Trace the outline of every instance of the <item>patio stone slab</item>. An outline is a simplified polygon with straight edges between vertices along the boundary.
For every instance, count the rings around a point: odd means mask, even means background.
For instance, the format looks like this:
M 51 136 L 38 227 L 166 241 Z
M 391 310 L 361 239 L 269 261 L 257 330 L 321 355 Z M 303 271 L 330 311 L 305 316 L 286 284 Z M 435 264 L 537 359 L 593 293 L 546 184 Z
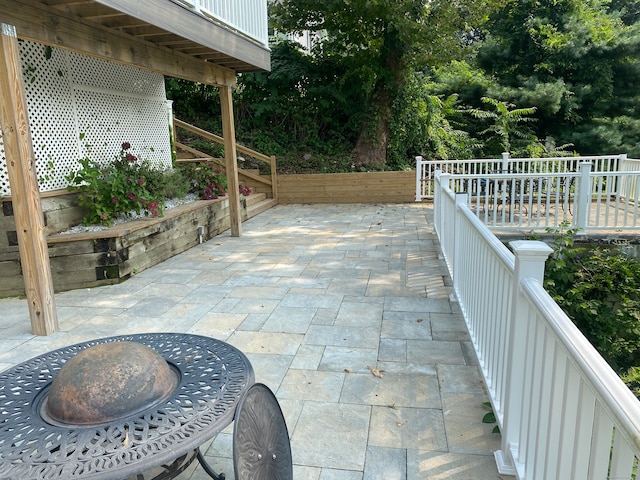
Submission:
M 375 447 L 372 446 L 367 448 L 366 460 L 363 480 L 398 479 L 407 478 L 407 449 Z
M 451 313 L 452 311 L 450 303 L 447 299 L 412 298 L 408 297 L 387 297 L 385 304 L 385 311 L 416 312 L 424 313 L 428 312 L 441 313 Z
M 437 367 L 439 382 L 440 393 L 449 395 L 466 394 L 482 395 L 486 394 L 485 386 L 480 372 L 477 366 L 443 364 L 439 364 Z
M 492 456 L 493 452 L 500 449 L 501 436 L 497 433 L 492 433 L 495 424 L 487 424 L 479 422 L 490 410 L 482 404 L 486 401 L 486 395 L 463 394 L 447 395 L 443 394 L 443 408 L 449 451 L 453 453 L 468 454 L 479 454 Z
M 322 357 L 317 369 L 334 371 L 355 373 L 368 371 L 366 365 L 375 365 L 378 353 L 377 349 L 371 349 L 347 347 L 327 346 L 324 348 Z
M 408 449 L 407 454 L 407 479 L 418 480 L 488 480 L 513 479 L 513 477 L 499 475 L 492 455 L 463 455 L 445 452 L 437 452 L 424 450 Z
M 297 333 L 304 334 L 308 329 L 315 316 L 317 309 L 313 307 L 295 307 L 277 306 L 267 320 L 262 326 L 261 330 L 267 332 L 274 332 Z
M 381 338 L 380 343 L 378 357 L 378 361 L 397 362 L 406 362 L 407 358 L 407 341 L 403 339 L 387 338 Z
M 465 360 L 460 342 L 437 341 L 421 340 L 407 340 L 407 360 L 411 362 L 433 364 L 466 364 Z
M 291 368 L 298 369 L 317 370 L 325 350 L 325 346 L 315 345 L 301 345 L 298 350 L 291 364 Z
M 433 376 L 414 374 L 400 375 L 390 374 L 385 371 L 381 372 L 382 378 L 377 377 L 370 373 L 366 374 L 350 374 L 345 377 L 344 386 L 340 401 L 346 403 L 361 403 L 371 405 L 386 406 L 391 408 L 406 407 L 421 409 L 431 408 L 436 409 L 442 408 L 437 378 Z
M 399 312 L 385 312 L 382 324 L 381 336 L 384 338 L 401 339 L 415 339 L 432 340 L 432 330 L 430 321 L 428 321 L 430 314 L 422 314 Z
M 372 409 L 369 446 L 374 446 L 392 448 L 414 448 L 418 445 L 425 450 L 440 451 L 447 451 L 447 442 L 442 411 L 438 409 L 414 408 L 399 407 L 393 408 L 386 406 L 374 406 Z
M 296 334 L 278 333 L 243 331 L 237 331 L 226 341 L 242 351 L 246 353 L 278 354 L 287 355 L 295 355 L 304 335 Z
M 381 324 L 382 318 L 383 308 L 382 304 L 355 302 L 350 302 L 345 299 L 340 306 L 334 325 L 347 326 L 353 326 L 368 327 L 373 325 L 377 326 Z
M 336 326 L 316 325 L 311 325 L 305 336 L 305 344 L 349 347 L 360 348 L 377 348 L 379 341 L 379 329 L 375 327 L 351 327 L 347 326 L 340 327 Z
M 310 370 L 299 370 L 291 369 L 287 373 L 281 383 L 277 393 L 278 398 L 286 399 L 309 400 L 324 402 L 338 402 L 344 383 L 345 373 Z
M 310 402 L 305 403 L 295 430 L 292 437 L 292 450 L 294 463 L 333 469 L 363 471 L 364 467 L 371 410 L 369 406 L 338 403 Z

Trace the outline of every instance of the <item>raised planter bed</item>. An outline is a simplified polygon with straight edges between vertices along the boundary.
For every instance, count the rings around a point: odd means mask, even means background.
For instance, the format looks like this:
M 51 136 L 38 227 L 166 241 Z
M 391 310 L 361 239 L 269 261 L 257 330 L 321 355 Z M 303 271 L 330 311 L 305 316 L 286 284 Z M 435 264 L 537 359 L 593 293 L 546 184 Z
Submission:
M 230 228 L 228 198 L 212 200 L 200 200 L 166 210 L 164 216 L 156 218 L 149 217 L 124 223 L 95 232 L 52 234 L 47 237 L 54 289 L 60 291 L 118 283 L 141 271 L 199 244 L 200 238 L 198 227 L 203 227 L 202 240 L 206 241 Z M 0 297 L 24 294 L 24 283 L 21 272 L 18 245 L 10 245 L 0 247 Z M 241 201 L 241 212 L 243 221 L 271 206 L 261 195 L 251 195 Z

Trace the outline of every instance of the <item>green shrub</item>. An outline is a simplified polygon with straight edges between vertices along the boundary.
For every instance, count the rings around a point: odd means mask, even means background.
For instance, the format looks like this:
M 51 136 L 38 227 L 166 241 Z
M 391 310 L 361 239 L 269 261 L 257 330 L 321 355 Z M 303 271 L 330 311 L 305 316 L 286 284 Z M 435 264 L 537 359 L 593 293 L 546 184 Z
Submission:
M 202 199 L 214 199 L 226 194 L 227 184 L 227 180 L 225 172 L 219 165 L 212 163 L 181 163 L 177 168 L 183 176 L 189 179 L 190 185 L 190 191 L 194 192 Z
M 70 172 L 66 178 L 69 182 L 68 191 L 79 191 L 78 204 L 88 208 L 89 212 L 83 219 L 84 224 L 101 224 L 110 225 L 118 216 L 127 215 L 131 212 L 138 214 L 143 213 L 147 215 L 158 216 L 162 214 L 162 203 L 158 196 L 149 189 L 148 181 L 145 175 L 151 176 L 152 169 L 147 162 L 142 162 L 129 151 L 131 146 L 128 142 L 124 142 L 114 162 L 105 167 L 87 157 L 78 161 L 82 167 L 78 172 Z
M 554 252 L 547 262 L 545 272 L 545 287 L 556 301 L 611 366 L 618 374 L 625 374 L 633 367 L 640 367 L 640 263 L 619 250 L 611 248 L 576 246 L 572 240 L 576 230 L 557 231 Z

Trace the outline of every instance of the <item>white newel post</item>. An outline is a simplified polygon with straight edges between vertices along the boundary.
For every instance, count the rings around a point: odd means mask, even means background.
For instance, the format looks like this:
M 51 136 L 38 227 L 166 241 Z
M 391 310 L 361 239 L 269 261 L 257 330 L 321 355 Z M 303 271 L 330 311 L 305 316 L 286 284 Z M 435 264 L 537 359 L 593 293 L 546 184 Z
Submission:
M 584 234 L 587 224 L 587 220 L 588 208 L 591 201 L 591 182 L 590 175 L 592 166 L 590 162 L 583 162 L 579 164 L 580 175 L 577 194 L 574 206 L 576 210 L 575 221 L 575 227 L 581 229 L 579 234 Z M 570 195 L 569 191 L 566 195 Z
M 520 240 L 509 244 L 515 255 L 515 264 L 513 282 L 512 312 L 510 321 L 506 378 L 507 384 L 501 433 L 502 439 L 501 450 L 494 452 L 499 474 L 514 475 L 522 479 L 522 472 L 516 470 L 523 465 L 518 456 L 518 442 L 522 415 L 526 414 L 522 409 L 525 372 L 523 352 L 525 352 L 527 339 L 525 319 L 526 315 L 520 285 L 524 279 L 532 278 L 542 283 L 544 276 L 544 270 L 545 262 L 552 250 L 545 242 Z
M 422 182 L 422 162 L 423 156 L 416 156 L 416 188 L 415 201 L 420 203 L 422 196 L 422 190 L 421 186 Z
M 502 155 L 502 171 L 499 173 L 510 173 L 509 163 L 510 161 L 510 156 L 509 152 L 503 152 Z

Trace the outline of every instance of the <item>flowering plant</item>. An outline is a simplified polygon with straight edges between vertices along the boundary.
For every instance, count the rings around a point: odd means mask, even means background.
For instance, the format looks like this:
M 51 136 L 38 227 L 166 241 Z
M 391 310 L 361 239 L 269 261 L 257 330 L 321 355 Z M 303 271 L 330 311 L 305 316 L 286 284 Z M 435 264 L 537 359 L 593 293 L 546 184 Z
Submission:
M 162 215 L 162 203 L 149 192 L 147 188 L 148 182 L 146 176 L 152 172 L 150 166 L 145 162 L 140 162 L 137 157 L 130 151 L 131 147 L 130 142 L 124 142 L 114 162 L 104 167 L 97 162 L 85 157 L 79 161 L 82 168 L 76 172 L 71 172 L 66 178 L 69 183 L 68 190 L 79 192 L 78 204 L 88 208 L 89 212 L 83 219 L 83 224 L 99 224 L 110 225 L 119 216 L 126 216 L 132 213 L 156 216 Z
M 213 163 L 207 163 L 203 164 L 187 164 L 182 167 L 187 177 L 191 180 L 191 188 L 201 199 L 206 200 L 216 199 L 220 196 L 226 195 L 227 184 L 227 180 L 225 172 L 221 167 Z

